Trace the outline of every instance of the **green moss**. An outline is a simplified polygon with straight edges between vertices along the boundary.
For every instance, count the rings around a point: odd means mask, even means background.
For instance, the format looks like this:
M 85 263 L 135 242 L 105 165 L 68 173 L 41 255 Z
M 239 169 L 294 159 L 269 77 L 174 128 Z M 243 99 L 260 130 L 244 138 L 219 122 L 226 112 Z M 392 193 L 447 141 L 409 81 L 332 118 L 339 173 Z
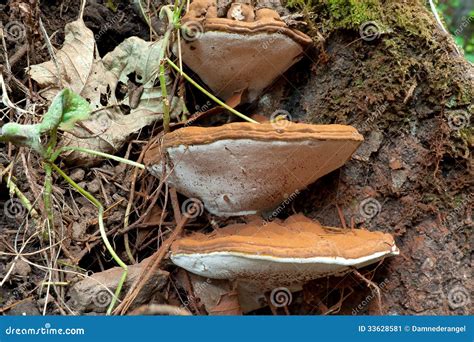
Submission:
M 474 101 L 474 89 L 471 82 L 465 75 L 470 73 L 468 66 L 452 57 L 455 53 L 451 44 L 439 30 L 433 15 L 423 0 L 316 0 L 288 0 L 287 6 L 294 7 L 306 14 L 309 35 L 313 37 L 315 42 L 322 42 L 319 49 L 328 51 L 319 62 L 318 78 L 313 81 L 316 92 L 311 94 L 316 98 L 305 109 L 311 122 L 351 123 L 368 129 L 364 120 L 382 106 L 386 109 L 372 124 L 380 129 L 390 131 L 395 126 L 394 134 L 402 128 L 407 129 L 425 124 L 425 120 L 436 115 L 445 108 L 463 109 Z M 451 155 L 456 158 L 469 156 L 467 146 L 472 146 L 473 134 L 469 129 L 464 129 L 443 144 L 451 147 Z M 375 22 L 380 34 L 376 39 L 365 41 L 360 35 L 364 23 Z M 429 140 L 426 145 L 437 149 L 435 140 Z M 443 136 L 442 128 L 435 136 Z M 424 108 L 433 109 L 428 112 Z
M 362 24 L 369 21 L 381 21 L 381 8 L 379 0 L 327 0 L 322 2 L 327 6 L 330 15 L 333 20 L 333 25 L 334 27 L 350 29 L 359 27 Z

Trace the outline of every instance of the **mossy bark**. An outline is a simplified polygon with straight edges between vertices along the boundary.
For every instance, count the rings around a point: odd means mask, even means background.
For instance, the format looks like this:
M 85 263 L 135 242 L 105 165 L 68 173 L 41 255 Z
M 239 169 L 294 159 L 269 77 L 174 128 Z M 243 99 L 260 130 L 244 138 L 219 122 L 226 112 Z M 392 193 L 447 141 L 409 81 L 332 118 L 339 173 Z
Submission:
M 315 123 L 331 123 L 350 124 L 358 128 L 366 140 L 354 158 L 339 171 L 326 177 L 302 194 L 299 205 L 310 215 L 326 224 L 340 225 L 336 204 L 342 208 L 346 219 L 353 218 L 356 225 L 393 233 L 402 252 L 401 256 L 387 262 L 376 273 L 375 280 L 384 283 L 384 307 L 386 313 L 409 314 L 472 314 L 472 306 L 452 304 L 453 292 L 460 289 L 469 296 L 473 285 L 470 252 L 473 248 L 472 219 L 473 188 L 472 165 L 473 130 L 470 120 L 474 110 L 474 68 L 458 52 L 451 37 L 441 30 L 430 10 L 418 0 L 398 1 L 316 0 L 301 7 L 310 19 L 309 33 L 321 42 L 318 49 L 308 52 L 308 59 L 299 66 L 307 71 L 303 81 L 293 78 L 295 90 L 279 105 L 295 114 L 296 118 Z M 345 302 L 341 313 L 349 313 L 367 295 L 359 285 L 358 291 Z M 370 218 L 361 214 L 361 205 L 366 198 L 374 198 L 379 205 L 377 214 Z M 368 22 L 378 30 L 374 36 L 363 37 L 363 30 Z M 359 313 L 370 312 L 370 306 Z

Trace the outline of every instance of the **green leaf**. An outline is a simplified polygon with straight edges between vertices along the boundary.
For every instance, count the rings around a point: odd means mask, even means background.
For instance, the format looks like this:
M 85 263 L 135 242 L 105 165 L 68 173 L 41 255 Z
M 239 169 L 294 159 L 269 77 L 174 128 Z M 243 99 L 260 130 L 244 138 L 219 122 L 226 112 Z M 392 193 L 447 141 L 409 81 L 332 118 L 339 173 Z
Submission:
M 43 149 L 42 148 L 40 138 L 41 134 L 40 131 L 40 127 L 38 124 L 30 125 L 23 125 L 15 123 L 8 123 L 0 128 L 0 142 L 10 142 L 16 145 L 29 147 L 39 152 Z
M 91 111 L 90 104 L 84 99 L 79 95 L 75 93 L 68 89 L 65 89 L 63 115 L 62 120 L 60 125 L 60 129 L 65 130 L 69 130 L 73 128 L 74 124 L 78 121 L 85 120 L 89 118 Z
M 91 111 L 89 103 L 79 95 L 68 89 L 64 89 L 56 95 L 48 111 L 44 116 L 41 124 L 41 132 L 48 132 L 58 127 L 63 130 L 68 130 L 72 129 L 75 123 L 79 121 L 88 119 Z

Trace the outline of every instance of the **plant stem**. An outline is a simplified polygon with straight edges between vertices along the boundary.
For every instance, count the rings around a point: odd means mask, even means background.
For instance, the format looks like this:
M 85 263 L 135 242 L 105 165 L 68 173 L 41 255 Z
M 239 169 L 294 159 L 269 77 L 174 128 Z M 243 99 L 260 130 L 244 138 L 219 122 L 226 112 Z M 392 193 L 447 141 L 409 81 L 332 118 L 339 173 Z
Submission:
M 167 57 L 167 61 L 173 69 L 174 69 L 178 72 L 188 81 L 199 90 L 202 92 L 214 101 L 232 113 L 245 120 L 249 122 L 258 124 L 260 123 L 248 117 L 229 106 L 207 91 L 198 84 L 190 77 L 186 74 L 176 65 L 168 58 Z
M 165 70 L 165 62 L 164 58 L 165 56 L 165 52 L 167 48 L 172 29 L 171 23 L 170 25 L 165 33 L 164 37 L 162 41 L 162 44 L 160 52 L 160 70 L 159 77 L 161 89 L 163 100 L 163 107 L 164 111 L 163 116 L 163 128 L 165 133 L 169 132 L 170 128 L 169 129 L 170 121 L 170 105 L 168 97 L 166 81 Z
M 126 279 L 128 271 L 128 266 L 122 261 L 113 248 L 108 239 L 103 220 L 103 213 L 104 209 L 101 203 L 97 199 L 84 189 L 75 182 L 58 167 L 54 164 L 48 164 L 82 195 L 92 203 L 98 210 L 98 220 L 101 237 L 108 251 L 112 257 L 117 263 L 124 271 L 118 284 L 111 302 L 109 306 L 107 311 L 107 315 L 110 315 L 116 302 L 119 297 L 121 290 Z
M 169 5 L 166 5 L 161 8 L 160 13 L 160 19 L 163 19 L 163 14 L 166 14 L 168 25 L 165 33 L 161 43 L 161 48 L 159 58 L 160 63 L 159 74 L 160 85 L 163 99 L 163 106 L 164 110 L 163 117 L 163 128 L 165 133 L 169 132 L 170 118 L 170 103 L 168 97 L 166 81 L 165 58 L 165 54 L 168 48 L 169 43 L 171 34 L 174 29 L 174 12 L 171 11 Z
M 6 175 L 3 177 L 9 190 L 14 192 L 23 205 L 31 215 L 34 219 L 40 218 L 38 213 L 33 207 L 31 203 L 28 199 L 20 190 L 14 182 Z
M 51 164 L 47 163 L 43 163 L 43 167 L 45 171 L 44 193 L 43 198 L 44 202 L 44 206 L 46 211 L 50 229 L 51 232 L 54 232 L 54 217 L 52 203 L 52 171 Z M 43 237 L 45 237 L 44 234 L 43 232 Z
M 50 160 L 53 163 L 56 159 L 62 152 L 67 151 L 76 151 L 85 153 L 102 157 L 107 158 L 126 164 L 142 169 L 145 169 L 145 165 L 123 158 L 119 157 L 109 154 L 97 151 L 79 147 L 75 147 L 71 146 L 73 147 L 63 147 L 59 149 L 55 152 Z

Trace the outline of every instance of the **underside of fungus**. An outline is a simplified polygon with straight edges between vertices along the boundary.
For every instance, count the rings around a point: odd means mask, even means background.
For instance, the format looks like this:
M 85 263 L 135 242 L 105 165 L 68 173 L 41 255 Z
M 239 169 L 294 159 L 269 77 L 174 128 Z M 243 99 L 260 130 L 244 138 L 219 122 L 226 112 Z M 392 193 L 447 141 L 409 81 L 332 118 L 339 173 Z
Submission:
M 324 175 L 342 166 L 364 139 L 353 127 L 340 125 L 315 125 L 298 123 L 280 122 L 277 126 L 270 124 L 234 123 L 216 127 L 186 127 L 165 135 L 160 146 L 167 151 L 167 181 L 187 197 L 200 199 L 211 213 L 220 216 L 229 216 L 248 215 L 273 209 L 286 199 Z M 163 166 L 160 160 L 161 152 L 155 150 L 147 153 L 147 163 L 152 165 L 150 171 L 158 177 L 162 177 Z
M 192 273 L 205 277 L 219 279 L 232 279 L 278 284 L 288 284 L 299 283 L 324 276 L 343 274 L 354 268 L 358 268 L 371 264 L 389 256 L 398 255 L 399 251 L 391 235 L 380 232 L 373 232 L 363 229 L 341 229 L 322 226 L 299 213 L 283 221 L 278 220 L 268 223 L 256 220 L 246 224 L 233 225 L 217 230 L 210 234 L 195 233 L 173 243 L 171 259 L 174 263 Z
M 311 43 L 311 38 L 299 31 L 289 28 L 280 18 L 277 12 L 268 8 L 262 8 L 255 10 L 251 5 L 235 3 L 229 8 L 225 17 L 218 17 L 216 1 L 208 0 L 196 0 L 191 3 L 189 10 L 182 19 L 183 27 L 183 39 L 181 45 L 181 52 L 184 63 L 192 69 L 211 88 L 214 93 L 225 100 L 231 97 L 235 92 L 244 92 L 243 101 L 252 101 L 279 76 L 300 59 L 305 47 Z

